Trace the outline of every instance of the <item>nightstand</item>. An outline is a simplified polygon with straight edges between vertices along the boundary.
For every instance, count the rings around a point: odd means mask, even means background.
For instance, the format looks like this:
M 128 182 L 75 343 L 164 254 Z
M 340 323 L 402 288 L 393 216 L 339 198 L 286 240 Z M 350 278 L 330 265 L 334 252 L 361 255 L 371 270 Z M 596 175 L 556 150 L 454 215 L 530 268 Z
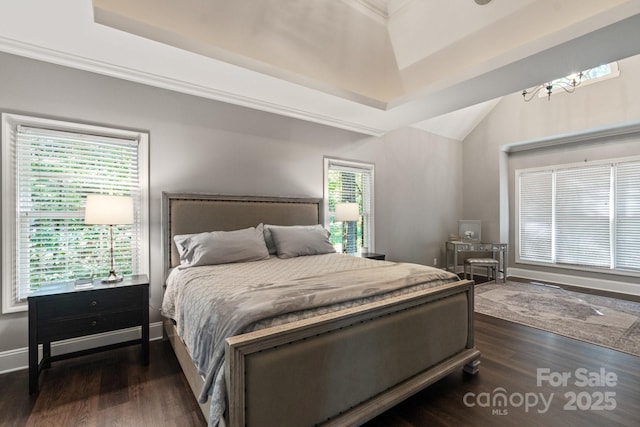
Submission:
M 364 252 L 362 253 L 357 253 L 354 255 L 364 258 L 378 260 L 385 260 L 385 254 L 374 253 L 370 252 Z
M 51 362 L 135 344 L 141 344 L 141 358 L 144 365 L 149 364 L 149 279 L 145 274 L 127 277 L 117 284 L 102 284 L 99 279 L 93 282 L 93 287 L 86 289 L 76 289 L 73 282 L 69 282 L 44 286 L 28 296 L 29 319 L 29 394 L 37 393 L 39 386 L 39 375 L 42 369 L 50 367 Z M 51 342 L 122 329 L 141 326 L 141 338 L 120 343 L 52 356 L 51 351 Z M 43 359 L 38 363 L 38 344 L 43 344 Z

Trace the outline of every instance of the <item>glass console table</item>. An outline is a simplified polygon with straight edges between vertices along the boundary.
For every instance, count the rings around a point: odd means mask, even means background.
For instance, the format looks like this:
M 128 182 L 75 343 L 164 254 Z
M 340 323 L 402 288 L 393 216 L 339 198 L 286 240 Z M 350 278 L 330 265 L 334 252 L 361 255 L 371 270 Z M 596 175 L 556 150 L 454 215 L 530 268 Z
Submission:
M 445 245 L 445 270 L 457 273 L 458 259 L 458 253 L 490 253 L 492 258 L 499 260 L 499 273 L 502 273 L 503 278 L 507 278 L 508 245 L 505 243 L 485 243 L 475 242 L 453 241 L 448 241 Z

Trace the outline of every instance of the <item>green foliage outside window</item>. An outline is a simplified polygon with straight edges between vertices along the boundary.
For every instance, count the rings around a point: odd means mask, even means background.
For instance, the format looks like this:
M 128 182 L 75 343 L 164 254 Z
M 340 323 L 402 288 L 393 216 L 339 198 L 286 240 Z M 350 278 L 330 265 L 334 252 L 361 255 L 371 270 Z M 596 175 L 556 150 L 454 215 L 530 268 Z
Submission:
M 20 256 L 28 258 L 28 262 L 19 264 L 18 276 L 23 284 L 30 289 L 35 289 L 44 284 L 77 279 L 106 276 L 109 270 L 109 226 L 84 225 L 84 207 L 87 194 L 130 195 L 132 181 L 137 182 L 137 148 L 130 144 L 80 140 L 73 137 L 64 138 L 24 132 L 18 135 L 17 158 L 17 168 L 20 172 L 17 178 L 17 217 L 20 224 L 17 236 Z M 113 226 L 115 270 L 122 274 L 132 274 L 132 226 Z
M 355 223 L 356 227 L 349 227 L 349 231 L 347 235 L 347 247 L 349 252 L 355 252 L 359 250 L 363 247 L 363 232 L 364 220 L 366 209 L 363 209 L 363 192 L 362 190 L 365 186 L 366 174 L 340 170 L 328 170 L 328 195 L 327 202 L 329 205 L 329 224 L 331 236 L 329 241 L 338 251 L 342 251 L 343 239 L 343 223 L 335 220 L 334 212 L 336 203 L 347 202 L 354 203 L 358 203 L 359 209 L 361 213 L 360 220 Z

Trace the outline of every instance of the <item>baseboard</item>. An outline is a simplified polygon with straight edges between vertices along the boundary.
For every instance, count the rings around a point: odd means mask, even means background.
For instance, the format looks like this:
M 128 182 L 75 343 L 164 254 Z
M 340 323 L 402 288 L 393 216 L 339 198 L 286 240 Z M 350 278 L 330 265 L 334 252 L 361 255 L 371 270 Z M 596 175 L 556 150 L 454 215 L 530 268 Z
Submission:
M 99 346 L 113 344 L 120 342 L 136 339 L 140 337 L 140 327 L 135 327 L 117 331 L 60 341 L 51 344 L 51 349 L 52 355 L 60 354 L 77 351 Z M 28 349 L 27 347 L 0 352 L 0 374 L 28 368 Z M 155 340 L 162 339 L 162 322 L 150 323 L 150 340 Z
M 596 279 L 592 278 L 563 274 L 554 273 L 516 268 L 508 268 L 508 276 L 514 277 L 551 283 L 594 289 L 640 296 L 640 286 L 636 284 L 611 280 Z

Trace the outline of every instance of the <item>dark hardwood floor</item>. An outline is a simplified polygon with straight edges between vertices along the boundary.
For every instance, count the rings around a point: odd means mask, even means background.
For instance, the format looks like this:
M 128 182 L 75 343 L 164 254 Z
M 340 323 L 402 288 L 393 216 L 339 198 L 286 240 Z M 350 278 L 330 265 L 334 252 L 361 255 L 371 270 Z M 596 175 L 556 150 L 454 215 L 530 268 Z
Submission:
M 480 371 L 476 376 L 468 376 L 462 373 L 454 373 L 366 424 L 367 427 L 397 426 L 408 427 L 431 426 L 640 426 L 640 358 L 605 348 L 476 313 L 475 344 L 482 353 Z M 576 376 L 576 370 L 584 370 L 588 377 L 601 376 L 602 369 L 618 377 L 613 386 L 582 385 L 582 371 Z M 555 378 L 555 373 L 571 373 L 566 385 L 551 386 L 547 380 L 537 385 L 537 370 L 549 368 L 549 374 Z M 499 395 L 500 387 L 508 399 L 507 406 L 494 405 L 493 398 Z M 604 405 L 604 392 L 608 392 L 609 405 Z M 614 406 L 613 410 L 595 408 Z M 544 406 L 541 397 L 551 404 Z M 578 402 L 571 402 L 574 393 Z M 531 404 L 526 408 L 527 398 Z
M 31 397 L 28 392 L 28 371 L 24 370 L 0 375 L 0 426 L 44 426 L 48 427 L 97 426 L 111 427 L 116 426 L 205 426 L 206 423 L 183 375 L 173 352 L 168 342 L 154 341 L 150 345 L 150 364 L 146 366 L 141 365 L 139 346 L 133 346 L 57 362 L 41 374 L 39 393 Z
M 640 426 L 640 358 L 483 315 L 476 315 L 476 345 L 482 353 L 480 372 L 475 377 L 456 372 L 367 423 L 367 427 L 468 426 Z M 0 375 L 0 426 L 206 426 L 168 343 L 156 341 L 151 343 L 151 363 L 147 368 L 139 363 L 139 350 L 134 347 L 58 362 L 42 374 L 40 393 L 34 397 L 28 395 L 28 375 L 26 370 Z M 547 368 L 552 378 L 563 371 L 572 374 L 566 385 L 550 386 L 548 380 L 537 386 L 537 370 Z M 575 371 L 582 369 L 596 382 L 603 371 L 609 382 L 607 386 L 581 385 Z M 501 394 L 507 397 L 506 407 L 492 401 Z M 611 411 L 597 408 L 615 406 Z

